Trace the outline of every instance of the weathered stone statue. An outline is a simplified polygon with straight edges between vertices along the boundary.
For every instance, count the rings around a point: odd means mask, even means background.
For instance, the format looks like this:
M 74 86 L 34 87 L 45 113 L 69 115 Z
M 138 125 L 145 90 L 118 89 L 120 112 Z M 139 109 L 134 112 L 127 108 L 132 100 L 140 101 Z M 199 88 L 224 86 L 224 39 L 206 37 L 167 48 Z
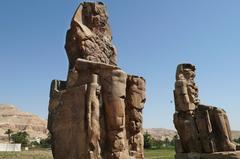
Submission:
M 196 85 L 194 80 L 195 74 L 195 66 L 191 64 L 180 64 L 177 68 L 176 74 L 176 78 L 174 94 L 176 114 L 175 112 L 174 117 L 174 124 L 177 130 L 181 140 L 176 142 L 176 159 L 198 159 L 202 154 L 202 158 L 210 158 L 212 157 L 205 154 L 211 153 L 218 152 L 223 152 L 236 151 L 236 146 L 232 140 L 230 127 L 228 119 L 225 111 L 216 107 L 211 106 L 201 105 L 198 96 L 198 89 Z M 195 153 L 195 158 L 188 154 L 194 153 Z M 239 154 L 234 154 L 238 159 Z
M 144 155 L 143 146 L 142 111 L 146 99 L 145 94 L 145 80 L 141 77 L 129 75 L 117 67 L 116 50 L 112 43 L 112 36 L 108 22 L 108 17 L 103 3 L 84 2 L 79 6 L 72 19 L 71 26 L 67 33 L 65 48 L 69 59 L 69 67 L 67 81 L 53 80 L 51 86 L 49 108 L 48 128 L 52 136 L 52 150 L 54 159 L 143 159 Z
M 136 158 L 140 158 L 144 157 L 142 152 L 144 151 L 143 146 L 144 141 L 143 140 L 143 134 L 142 121 L 143 123 L 142 111 L 146 99 L 145 94 L 145 81 L 142 77 L 132 76 L 128 76 L 127 81 L 127 87 L 126 106 L 126 114 L 127 130 L 127 138 L 128 138 L 130 154 Z

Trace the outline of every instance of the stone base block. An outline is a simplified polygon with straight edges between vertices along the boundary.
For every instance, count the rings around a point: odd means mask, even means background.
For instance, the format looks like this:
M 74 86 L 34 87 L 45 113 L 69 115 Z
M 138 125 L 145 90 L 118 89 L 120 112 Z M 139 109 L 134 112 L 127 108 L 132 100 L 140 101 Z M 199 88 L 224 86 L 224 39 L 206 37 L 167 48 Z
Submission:
M 206 153 L 176 153 L 175 155 L 175 159 L 240 159 L 240 151 L 229 151 L 227 152 L 217 152 L 208 154 Z

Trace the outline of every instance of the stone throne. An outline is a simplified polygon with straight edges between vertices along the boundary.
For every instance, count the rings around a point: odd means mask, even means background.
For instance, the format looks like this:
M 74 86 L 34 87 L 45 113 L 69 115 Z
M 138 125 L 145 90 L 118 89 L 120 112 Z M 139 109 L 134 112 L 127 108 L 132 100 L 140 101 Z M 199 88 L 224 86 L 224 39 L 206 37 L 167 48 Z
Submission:
M 195 75 L 195 66 L 191 64 L 180 64 L 177 68 L 176 74 L 176 78 L 174 94 L 176 114 L 175 112 L 174 117 L 174 124 L 176 128 L 180 138 L 180 140 L 176 142 L 176 159 L 183 159 L 218 158 L 216 159 L 229 157 L 240 158 L 239 155 L 236 151 L 236 145 L 233 143 L 231 133 L 229 122 L 225 110 L 212 106 L 201 105 L 198 96 L 198 88 L 195 83 L 194 79 Z M 217 152 L 224 152 L 219 155 Z
M 69 64 L 68 76 L 66 81 L 53 80 L 51 85 L 49 107 L 48 128 L 52 136 L 52 150 L 54 159 L 144 159 L 143 143 L 142 112 L 145 101 L 145 82 L 144 78 L 127 74 L 118 67 L 117 68 L 116 50 L 112 42 L 112 36 L 108 21 L 108 17 L 103 3 L 83 2 L 77 9 L 72 19 L 71 26 L 67 32 L 65 48 L 68 56 Z

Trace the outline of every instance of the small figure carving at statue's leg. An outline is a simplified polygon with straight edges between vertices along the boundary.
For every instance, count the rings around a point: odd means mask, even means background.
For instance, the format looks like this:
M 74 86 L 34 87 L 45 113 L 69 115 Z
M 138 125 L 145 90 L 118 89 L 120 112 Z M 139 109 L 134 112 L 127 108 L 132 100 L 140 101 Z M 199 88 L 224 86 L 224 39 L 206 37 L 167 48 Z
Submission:
M 89 150 L 90 148 L 89 157 L 91 159 L 100 159 L 101 157 L 100 152 L 101 154 L 100 144 L 99 146 L 100 134 L 100 127 L 99 122 L 100 112 L 98 94 L 97 96 L 99 87 L 97 80 L 98 82 L 98 76 L 95 74 L 92 75 L 91 83 L 89 85 L 88 83 L 87 96 L 87 109 L 88 127 L 88 135 L 90 136 L 89 140 Z

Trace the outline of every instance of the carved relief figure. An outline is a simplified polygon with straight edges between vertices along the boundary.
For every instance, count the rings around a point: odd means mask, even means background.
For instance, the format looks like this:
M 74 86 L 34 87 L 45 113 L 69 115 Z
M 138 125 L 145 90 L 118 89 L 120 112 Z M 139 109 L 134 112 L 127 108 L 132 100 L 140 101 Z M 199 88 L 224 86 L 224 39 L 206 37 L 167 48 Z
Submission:
M 98 75 L 94 74 L 92 76 L 92 80 L 90 84 L 88 84 L 87 91 L 87 112 L 88 122 L 88 126 L 89 144 L 89 150 L 90 148 L 89 154 L 89 158 L 93 159 L 97 159 L 101 158 L 100 156 L 101 150 L 99 142 L 100 140 L 100 125 L 99 121 L 100 117 L 100 105 L 99 101 L 100 87 L 97 82 L 98 80 Z
M 127 89 L 126 110 L 126 120 L 128 128 L 127 129 L 127 133 L 129 145 L 129 149 L 130 153 L 131 154 L 136 158 L 140 159 L 145 157 L 144 156 L 143 151 L 144 151 L 143 146 L 143 138 L 142 133 L 143 135 L 142 121 L 143 123 L 142 111 L 146 99 L 145 90 L 145 81 L 143 78 L 136 76 L 128 76 L 127 81 Z

